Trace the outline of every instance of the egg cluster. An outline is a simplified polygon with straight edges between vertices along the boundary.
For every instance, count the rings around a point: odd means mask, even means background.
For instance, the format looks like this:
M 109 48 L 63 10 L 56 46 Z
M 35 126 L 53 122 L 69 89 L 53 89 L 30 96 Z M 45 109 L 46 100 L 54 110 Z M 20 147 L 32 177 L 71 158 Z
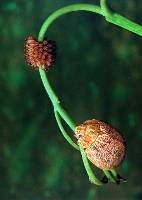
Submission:
M 56 55 L 56 45 L 54 41 L 45 39 L 43 42 L 38 42 L 33 36 L 29 36 L 26 40 L 25 45 L 25 57 L 28 65 L 32 66 L 34 69 L 38 69 L 40 67 L 45 70 L 47 70 L 54 64 Z

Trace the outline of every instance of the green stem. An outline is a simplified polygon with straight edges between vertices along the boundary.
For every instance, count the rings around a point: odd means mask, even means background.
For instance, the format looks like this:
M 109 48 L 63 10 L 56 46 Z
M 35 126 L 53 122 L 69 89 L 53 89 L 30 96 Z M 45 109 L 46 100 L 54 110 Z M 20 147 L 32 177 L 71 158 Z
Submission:
M 107 21 L 123 28 L 141 36 L 142 36 L 142 26 L 139 25 L 118 14 L 111 14 L 107 12 L 108 10 L 105 4 L 105 0 L 103 3 L 102 1 L 102 9 L 101 7 L 89 4 L 75 4 L 64 7 L 56 11 L 49 16 L 44 22 L 40 30 L 38 38 L 38 41 L 43 41 L 45 34 L 50 25 L 59 17 L 63 15 L 71 12 L 80 11 L 86 11 L 96 13 L 106 17 L 106 19 Z
M 39 71 L 41 78 L 42 82 L 49 97 L 53 105 L 55 110 L 59 110 L 58 111 L 67 124 L 68 124 L 73 131 L 74 131 L 76 126 L 74 122 L 73 121 L 62 107 L 61 108 L 60 102 L 54 91 L 51 86 L 49 82 L 46 74 L 45 71 L 40 68 L 39 67 Z
M 76 11 L 86 11 L 98 13 L 98 14 L 103 15 L 103 14 L 100 7 L 98 6 L 93 5 L 89 4 L 81 3 L 83 4 L 75 4 L 64 7 L 52 13 L 44 22 L 40 30 L 38 38 L 38 41 L 43 41 L 45 34 L 47 30 L 52 23 L 54 21 L 61 16 L 68 13 Z
M 114 182 L 115 184 L 116 182 L 115 178 L 111 175 L 110 171 L 106 170 L 103 170 L 104 173 L 109 180 L 110 178 L 110 181 Z
M 39 69 L 40 75 L 44 86 L 47 93 L 53 105 L 54 109 L 55 117 L 57 121 L 57 123 L 64 137 L 72 146 L 78 150 L 78 147 L 72 140 L 68 135 L 64 129 L 61 122 L 59 115 L 58 117 L 58 112 L 61 116 L 73 131 L 75 130 L 75 123 L 73 121 L 61 106 L 59 100 L 51 86 L 46 75 L 45 71 L 40 68 Z M 93 183 L 97 185 L 102 185 L 103 183 L 96 178 L 93 173 L 90 166 L 85 154 L 84 150 L 79 146 L 80 151 L 81 149 L 82 161 L 83 159 L 84 166 L 89 177 L 89 180 Z
M 106 4 L 106 0 L 100 0 L 100 2 L 101 8 L 103 12 L 105 17 L 109 15 L 110 15 L 110 13 L 109 9 L 108 9 Z
M 57 111 L 54 110 L 55 117 L 60 130 L 64 137 L 70 145 L 74 147 L 75 149 L 79 150 L 79 149 L 78 145 L 74 143 L 72 139 L 69 137 L 67 133 L 63 127 L 61 122 L 60 117 L 57 112 Z
M 140 25 L 120 15 L 116 13 L 112 13 L 108 8 L 106 2 L 106 0 L 100 0 L 101 9 L 107 21 L 111 23 L 121 27 L 140 36 L 142 36 L 142 25 Z
M 134 22 L 133 22 L 118 14 L 112 14 L 114 15 L 110 15 L 106 17 L 106 20 L 111 23 L 121 27 L 128 30 L 129 31 L 134 33 L 140 36 L 142 36 L 142 26 L 139 25 Z
M 55 108 L 56 106 L 57 108 L 58 103 L 60 102 L 58 98 L 52 88 L 47 78 L 47 76 L 45 72 L 45 71 L 40 68 L 39 67 L 39 71 L 42 82 L 49 97 L 51 101 Z
M 53 13 L 46 19 L 41 28 L 39 33 L 38 40 L 40 42 L 42 42 L 45 36 L 45 34 L 49 26 L 59 17 L 65 14 L 76 11 L 87 11 L 99 14 L 105 17 L 108 22 L 112 23 L 130 31 L 139 35 L 142 36 L 142 26 L 139 25 L 134 22 L 133 22 L 122 16 L 117 14 L 113 14 L 108 11 L 106 4 L 106 0 L 102 0 L 101 3 L 101 7 L 89 4 L 75 4 L 67 6 L 58 10 Z M 54 107 L 55 112 L 55 116 L 60 129 L 62 132 L 67 141 L 73 146 L 73 141 L 68 138 L 67 134 L 63 128 L 60 119 L 57 114 L 57 111 L 60 115 L 70 127 L 74 132 L 76 125 L 61 106 L 58 98 L 50 85 L 45 72 L 40 67 L 39 69 L 40 75 L 44 86 L 48 95 L 49 95 L 51 101 Z M 80 149 L 82 157 L 83 162 L 88 175 L 90 180 L 96 184 L 98 185 L 102 185 L 102 182 L 97 179 L 96 178 L 93 173 L 91 169 L 87 159 L 84 151 L 80 145 Z M 108 171 L 104 170 L 104 172 L 113 182 L 113 178 L 111 175 Z M 115 175 L 116 171 L 112 171 L 113 175 Z
M 81 154 L 82 156 L 83 163 L 89 178 L 90 182 L 91 182 L 99 186 L 103 185 L 103 183 L 99 180 L 95 177 L 97 176 L 94 176 L 94 173 L 93 173 L 87 158 L 85 153 L 82 147 L 79 145 Z
M 117 174 L 115 170 L 113 169 L 110 170 L 114 177 L 117 179 Z

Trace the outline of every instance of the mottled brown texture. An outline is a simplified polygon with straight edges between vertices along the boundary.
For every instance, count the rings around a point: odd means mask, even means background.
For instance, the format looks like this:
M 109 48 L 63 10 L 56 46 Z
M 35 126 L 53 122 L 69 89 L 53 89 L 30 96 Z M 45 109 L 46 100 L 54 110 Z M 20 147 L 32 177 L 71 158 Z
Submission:
M 54 41 L 48 40 L 46 39 L 42 42 L 38 42 L 34 37 L 30 36 L 26 39 L 25 46 L 25 57 L 28 65 L 32 66 L 34 69 L 38 69 L 39 67 L 39 65 L 42 69 L 47 70 L 54 64 L 56 55 L 56 46 Z
M 123 137 L 113 128 L 109 125 L 99 120 L 92 119 L 94 120 L 90 120 L 86 121 L 82 124 L 76 127 L 75 131 L 75 135 L 78 140 L 78 142 L 85 150 L 86 154 L 88 158 L 93 164 L 99 168 L 104 169 L 111 169 L 118 166 L 123 160 L 125 156 L 125 143 Z

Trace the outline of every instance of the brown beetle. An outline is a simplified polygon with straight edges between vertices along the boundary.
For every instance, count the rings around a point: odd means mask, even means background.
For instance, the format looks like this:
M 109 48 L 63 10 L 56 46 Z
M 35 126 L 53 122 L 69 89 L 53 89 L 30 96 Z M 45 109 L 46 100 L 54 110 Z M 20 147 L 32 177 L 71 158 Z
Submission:
M 76 127 L 75 131 L 75 135 L 78 140 L 78 143 L 85 149 L 86 155 L 91 162 L 96 166 L 101 169 L 105 170 L 109 170 L 114 168 L 118 166 L 123 160 L 125 156 L 125 143 L 123 138 L 114 128 L 107 124 L 99 120 L 98 120 L 92 119 L 94 120 L 90 120 L 86 121 L 82 124 Z

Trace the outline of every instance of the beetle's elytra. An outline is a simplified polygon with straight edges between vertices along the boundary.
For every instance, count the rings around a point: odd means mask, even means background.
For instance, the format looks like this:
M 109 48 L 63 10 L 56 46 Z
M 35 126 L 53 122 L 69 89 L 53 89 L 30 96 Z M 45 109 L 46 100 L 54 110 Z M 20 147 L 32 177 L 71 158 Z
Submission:
M 96 166 L 101 169 L 104 169 L 109 170 L 114 168 L 118 166 L 123 160 L 125 156 L 125 142 L 123 138 L 118 131 L 117 132 L 114 128 L 107 124 L 99 120 L 98 120 L 92 119 L 94 120 L 90 120 L 86 121 L 82 124 L 76 127 L 75 131 L 75 135 L 78 140 L 78 143 L 85 149 L 86 155 L 91 162 Z

